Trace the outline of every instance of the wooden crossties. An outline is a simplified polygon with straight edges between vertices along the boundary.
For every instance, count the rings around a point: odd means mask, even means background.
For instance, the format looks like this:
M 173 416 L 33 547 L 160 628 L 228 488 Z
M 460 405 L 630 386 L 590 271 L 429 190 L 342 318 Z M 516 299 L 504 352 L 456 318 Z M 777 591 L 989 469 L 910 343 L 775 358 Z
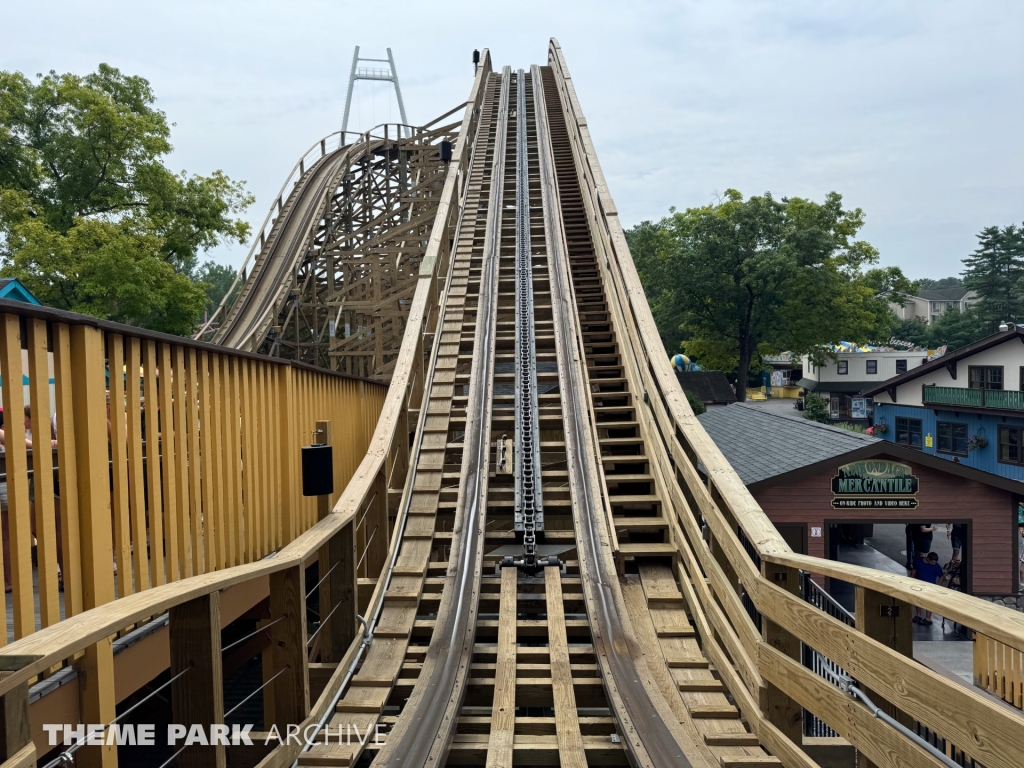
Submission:
M 499 618 L 490 737 L 488 743 L 486 768 L 511 768 L 513 763 L 513 748 L 516 708 L 515 704 L 517 677 L 516 667 L 517 569 L 513 567 L 502 568 Z
M 565 768 L 584 768 L 587 764 L 577 711 L 565 624 L 560 572 L 558 568 L 550 566 L 544 569 L 546 592 L 546 609 L 548 621 L 548 644 L 551 673 L 553 706 L 560 764 Z

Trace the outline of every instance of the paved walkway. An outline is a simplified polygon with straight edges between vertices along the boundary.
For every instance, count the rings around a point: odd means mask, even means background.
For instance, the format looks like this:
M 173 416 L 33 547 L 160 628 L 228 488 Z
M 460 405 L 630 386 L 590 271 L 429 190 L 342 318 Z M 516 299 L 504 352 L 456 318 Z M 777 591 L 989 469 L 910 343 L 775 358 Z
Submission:
M 931 626 L 914 624 L 914 657 L 923 663 L 936 662 L 969 683 L 973 683 L 973 645 L 968 632 L 939 614 L 933 614 Z M 906 571 L 902 562 L 897 562 L 866 542 L 863 546 L 840 544 L 839 561 L 906 576 Z M 854 608 L 855 594 L 853 585 L 832 579 L 830 589 L 832 596 L 852 612 Z M 935 537 L 935 544 L 939 544 L 939 537 Z

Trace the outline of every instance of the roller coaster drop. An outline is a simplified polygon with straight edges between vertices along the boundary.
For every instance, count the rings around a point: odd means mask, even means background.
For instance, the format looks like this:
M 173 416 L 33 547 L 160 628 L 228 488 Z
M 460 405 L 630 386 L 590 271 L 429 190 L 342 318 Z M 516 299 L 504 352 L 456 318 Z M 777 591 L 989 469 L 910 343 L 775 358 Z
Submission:
M 495 73 L 485 50 L 461 121 L 443 123 L 456 109 L 426 127 L 384 126 L 351 144 L 301 160 L 278 200 L 232 292 L 199 334 L 229 346 L 264 352 L 350 373 L 401 382 L 382 418 L 395 432 L 389 450 L 411 446 L 403 488 L 356 477 L 334 511 L 346 519 L 384 493 L 391 516 L 389 555 L 374 580 L 364 639 L 345 655 L 346 673 L 320 723 L 390 728 L 386 744 L 315 745 L 298 756 L 300 765 L 372 765 L 405 768 L 450 765 L 630 766 L 817 766 L 803 748 L 804 707 L 880 765 L 965 764 L 971 749 L 990 767 L 1011 768 L 1020 749 L 1006 740 L 975 740 L 957 718 L 943 718 L 874 662 L 889 665 L 928 688 L 915 663 L 898 655 L 858 616 L 855 628 L 826 616 L 800 597 L 801 572 L 830 573 L 840 566 L 792 554 L 693 417 L 667 362 L 632 264 L 560 48 L 552 40 L 547 65 Z M 842 575 L 860 586 L 865 599 L 906 600 L 916 588 L 856 572 Z M 901 720 L 853 703 L 852 666 Z M 801 641 L 828 663 L 828 680 L 800 665 Z M 946 683 L 937 688 L 969 708 L 978 704 Z M 905 727 L 911 721 L 931 735 L 931 743 Z M 1016 627 L 1001 640 L 1016 649 Z

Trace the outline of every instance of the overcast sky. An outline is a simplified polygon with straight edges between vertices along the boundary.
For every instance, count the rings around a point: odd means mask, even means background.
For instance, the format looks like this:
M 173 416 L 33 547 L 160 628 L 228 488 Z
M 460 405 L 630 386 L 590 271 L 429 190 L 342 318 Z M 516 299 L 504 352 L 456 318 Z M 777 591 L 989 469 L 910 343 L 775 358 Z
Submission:
M 394 52 L 410 122 L 426 122 L 466 99 L 471 85 L 473 47 L 489 47 L 496 66 L 545 63 L 548 37 L 560 40 L 624 225 L 667 215 L 668 209 L 705 204 L 726 189 L 819 199 L 833 189 L 868 216 L 862 236 L 880 249 L 883 263 L 900 265 L 913 278 L 957 274 L 981 227 L 1024 222 L 1024 2 L 1014 0 L 837 2 L 792 0 L 680 2 L 357 2 L 119 2 L 114 0 L 25 2 L 0 0 L 0 67 L 31 74 L 48 71 L 86 73 L 102 61 L 149 79 L 173 127 L 171 167 L 201 174 L 219 168 L 235 179 L 244 179 L 258 200 L 247 216 L 257 226 L 299 154 L 340 125 L 353 46 L 361 45 L 363 55 L 384 57 L 388 45 Z M 352 129 L 389 119 L 389 94 L 364 82 L 357 85 Z M 238 265 L 248 248 L 237 246 L 217 250 L 217 259 Z

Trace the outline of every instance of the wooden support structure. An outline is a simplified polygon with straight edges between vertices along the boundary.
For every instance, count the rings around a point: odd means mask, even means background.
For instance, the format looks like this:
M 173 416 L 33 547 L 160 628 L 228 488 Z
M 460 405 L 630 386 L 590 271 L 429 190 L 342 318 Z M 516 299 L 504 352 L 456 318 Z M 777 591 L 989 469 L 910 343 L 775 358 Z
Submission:
M 859 631 L 909 659 L 913 659 L 913 606 L 895 597 L 864 587 L 857 587 L 855 599 L 856 626 Z M 869 688 L 864 692 L 891 717 L 895 717 L 906 726 L 912 726 L 912 719 Z M 863 752 L 858 752 L 858 768 L 877 768 L 876 764 Z
M 36 755 L 36 751 L 31 739 L 31 727 L 29 713 L 29 687 L 27 683 L 21 683 L 0 697 L 0 761 L 6 765 L 11 764 L 12 768 L 19 764 L 23 766 L 34 765 Z M 8 673 L 0 673 L 1 677 Z
M 302 723 L 309 711 L 308 665 L 305 597 L 305 569 L 300 565 L 270 575 L 270 599 L 271 621 L 276 621 L 271 628 L 272 685 L 274 692 L 274 721 L 282 730 L 289 724 Z
M 801 745 L 803 738 L 803 707 L 772 683 L 766 685 L 766 700 L 763 705 L 763 710 L 767 719 L 797 746 Z M 762 618 L 764 642 L 776 650 L 799 663 L 801 659 L 801 644 L 798 638 L 771 619 Z M 762 562 L 762 573 L 764 578 L 790 593 L 799 596 L 801 591 L 801 578 L 799 570 L 766 562 Z
M 207 730 L 211 724 L 223 723 L 225 717 L 221 641 L 220 593 L 214 592 L 171 608 L 169 617 L 171 676 L 174 681 L 171 686 L 172 722 L 190 728 L 196 724 Z M 194 744 L 185 748 L 183 739 L 175 748 L 183 750 L 174 762 L 182 768 L 225 768 L 227 763 L 226 748 L 222 745 Z

